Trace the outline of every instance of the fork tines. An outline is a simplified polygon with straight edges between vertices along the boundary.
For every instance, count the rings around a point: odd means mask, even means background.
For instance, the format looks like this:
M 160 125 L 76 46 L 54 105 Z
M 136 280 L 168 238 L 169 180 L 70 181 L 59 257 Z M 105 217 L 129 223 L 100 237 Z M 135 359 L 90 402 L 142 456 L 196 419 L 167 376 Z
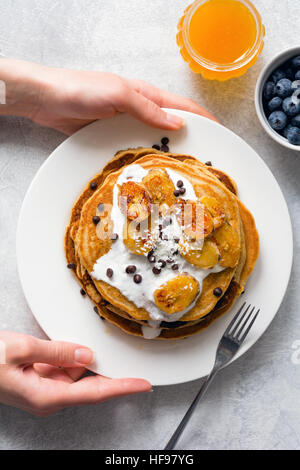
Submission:
M 246 307 L 246 303 L 245 301 L 234 317 L 225 331 L 224 336 L 226 336 L 241 344 L 244 341 L 250 330 L 260 311 L 259 308 L 253 316 L 253 312 L 257 309 L 253 306 L 243 323 L 242 322 L 245 317 L 251 306 L 249 303 Z M 251 319 L 250 323 L 249 323 L 250 317 Z M 245 327 L 247 329 L 244 331 Z

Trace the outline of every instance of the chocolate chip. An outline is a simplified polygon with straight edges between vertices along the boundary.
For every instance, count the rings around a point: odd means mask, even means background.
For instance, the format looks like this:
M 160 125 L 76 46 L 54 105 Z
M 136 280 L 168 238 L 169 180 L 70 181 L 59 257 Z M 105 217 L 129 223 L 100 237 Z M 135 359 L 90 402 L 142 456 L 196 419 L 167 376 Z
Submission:
M 164 137 L 161 139 L 161 143 L 164 145 L 168 145 L 169 141 L 169 138 L 168 137 Z
M 67 266 L 68 270 L 69 269 L 75 270 L 76 269 L 76 265 L 73 263 L 69 263 Z
M 153 149 L 160 150 L 160 146 L 156 144 L 155 143 L 152 147 Z
M 213 293 L 216 297 L 220 297 L 221 296 L 223 292 L 221 288 L 219 287 L 218 287 L 214 289 Z
M 161 231 L 163 229 L 163 225 L 161 224 L 159 224 L 159 230 Z
M 95 190 L 96 190 L 98 186 L 96 182 L 92 182 L 90 185 L 90 189 Z
M 178 249 L 176 250 L 175 250 L 171 253 L 174 255 L 178 255 L 179 251 Z
M 180 192 L 181 195 L 184 195 L 186 193 L 186 189 L 184 188 L 180 188 L 179 192 Z
M 212 166 L 212 162 L 210 161 L 208 161 L 204 164 L 207 166 Z
M 179 243 L 180 239 L 179 237 L 175 237 L 173 238 L 175 243 Z
M 156 257 L 152 255 L 149 257 L 148 256 L 148 261 L 151 263 L 155 263 L 156 261 Z
M 106 274 L 108 278 L 112 278 L 113 274 L 113 270 L 110 268 L 108 268 L 106 272 Z
M 184 184 L 182 180 L 179 180 L 177 183 L 177 187 L 180 188 L 182 188 Z
M 94 216 L 93 219 L 92 218 L 94 224 L 97 225 L 100 221 L 100 217 L 98 216 Z
M 83 289 L 81 289 L 80 292 L 82 296 L 85 296 L 86 295 L 86 291 Z
M 135 274 L 133 280 L 134 278 L 134 282 L 137 284 L 141 283 L 142 281 L 142 276 L 139 274 Z
M 119 237 L 117 233 L 113 233 L 110 237 L 110 238 L 112 241 L 116 241 Z
M 179 268 L 178 264 L 174 264 L 173 266 L 172 264 L 172 269 L 175 271 L 179 269 Z
M 104 204 L 102 203 L 101 202 L 98 206 L 98 210 L 100 213 L 101 215 L 104 211 Z
M 152 270 L 155 275 L 159 275 L 161 273 L 161 269 L 156 267 L 155 266 Z
M 137 268 L 136 267 L 135 265 L 130 265 L 126 267 L 126 273 L 129 274 L 133 274 L 135 273 Z
M 169 152 L 169 147 L 166 145 L 162 145 L 161 147 L 161 151 L 166 152 L 166 153 Z
M 157 263 L 161 263 L 160 264 L 162 268 L 166 267 L 166 261 L 162 259 L 161 259 L 157 261 L 159 262 Z
M 175 197 L 179 197 L 180 195 L 180 190 L 175 190 L 174 193 Z
M 97 307 L 95 306 L 93 309 L 95 313 L 99 315 L 99 312 Z
M 174 259 L 170 258 L 168 258 L 167 261 L 167 263 L 172 264 L 170 263 L 174 263 Z

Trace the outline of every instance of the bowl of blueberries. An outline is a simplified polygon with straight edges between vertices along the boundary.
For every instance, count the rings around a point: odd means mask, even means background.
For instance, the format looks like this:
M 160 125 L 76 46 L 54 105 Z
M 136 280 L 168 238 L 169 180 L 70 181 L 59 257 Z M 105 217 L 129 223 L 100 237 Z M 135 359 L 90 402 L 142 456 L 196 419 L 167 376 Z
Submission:
M 294 47 L 284 51 L 278 55 L 268 64 L 264 68 L 261 73 L 257 82 L 255 96 L 255 104 L 258 117 L 262 125 L 269 135 L 276 141 L 284 146 L 294 150 L 300 151 L 300 47 Z

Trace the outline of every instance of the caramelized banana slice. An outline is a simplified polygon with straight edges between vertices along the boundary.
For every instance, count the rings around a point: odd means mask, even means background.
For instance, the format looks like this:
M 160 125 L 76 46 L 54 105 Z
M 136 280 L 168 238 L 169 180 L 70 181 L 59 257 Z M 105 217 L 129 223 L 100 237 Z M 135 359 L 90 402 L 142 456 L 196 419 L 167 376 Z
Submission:
M 226 267 L 234 267 L 238 264 L 241 250 L 240 241 L 238 234 L 236 231 L 229 223 L 225 222 L 220 228 L 215 231 L 212 238 L 216 243 L 218 247 L 220 254 L 220 265 Z
M 147 218 L 151 211 L 151 198 L 147 190 L 141 185 L 132 181 L 127 182 L 122 184 L 119 195 L 119 206 L 122 212 L 127 216 L 129 220 L 137 220 L 141 221 Z
M 208 196 L 203 196 L 200 200 L 200 201 L 208 210 L 213 218 L 214 229 L 218 229 L 224 223 L 225 219 L 225 214 L 220 204 L 214 197 Z
M 214 242 L 210 240 L 206 240 L 203 245 L 202 249 L 193 249 L 193 245 L 196 244 L 192 242 L 188 242 L 188 248 L 185 243 L 182 248 L 180 244 L 180 252 L 182 257 L 188 262 L 196 266 L 201 269 L 208 269 L 214 267 L 218 263 L 220 254 L 217 246 Z
M 168 314 L 174 314 L 183 311 L 190 306 L 195 299 L 199 292 L 199 283 L 194 277 L 186 273 L 183 273 L 168 281 L 157 289 L 154 293 L 154 297 L 155 303 L 159 309 Z
M 185 200 L 179 198 L 176 202 L 176 210 L 175 210 L 178 221 L 181 226 L 185 236 L 191 239 L 200 240 L 209 236 L 212 232 L 214 228 L 213 221 L 212 217 L 209 212 L 203 204 L 197 201 Z
M 154 245 L 155 240 L 147 224 L 136 224 L 132 222 L 128 221 L 123 225 L 123 242 L 127 249 L 133 254 L 146 256 L 150 252 Z M 141 227 L 141 225 L 146 225 L 146 227 Z
M 167 172 L 163 169 L 151 169 L 148 173 L 143 179 L 142 181 L 144 185 L 150 194 L 154 204 L 159 204 L 160 208 L 165 205 L 170 207 L 174 204 L 175 200 L 174 192 L 175 188 L 173 183 Z

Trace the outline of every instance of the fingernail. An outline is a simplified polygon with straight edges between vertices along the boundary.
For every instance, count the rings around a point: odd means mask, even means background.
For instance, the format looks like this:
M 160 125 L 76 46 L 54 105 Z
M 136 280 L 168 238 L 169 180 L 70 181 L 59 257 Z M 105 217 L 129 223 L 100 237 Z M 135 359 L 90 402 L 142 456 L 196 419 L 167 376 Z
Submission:
M 86 349 L 82 348 L 80 349 L 76 349 L 75 351 L 74 358 L 76 362 L 82 364 L 86 365 L 91 364 L 94 360 L 94 353 L 90 349 Z
M 174 126 L 174 127 L 178 128 L 182 127 L 185 123 L 184 119 L 178 116 L 172 114 L 168 114 L 168 112 L 166 116 L 168 122 Z

